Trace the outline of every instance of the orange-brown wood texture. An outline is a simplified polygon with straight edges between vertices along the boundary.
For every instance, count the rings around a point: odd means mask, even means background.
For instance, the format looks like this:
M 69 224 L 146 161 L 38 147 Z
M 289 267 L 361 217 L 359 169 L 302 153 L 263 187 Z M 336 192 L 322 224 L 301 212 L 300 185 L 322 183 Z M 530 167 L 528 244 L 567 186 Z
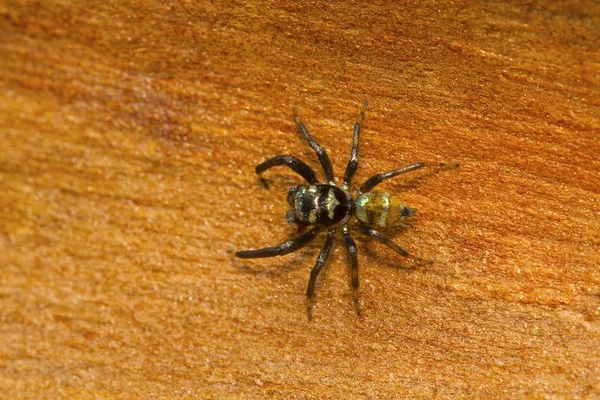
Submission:
M 514 1 L 335 2 L 275 1 L 217 2 L 0 1 L 0 398 L 177 397 L 222 398 L 600 398 L 600 7 L 597 1 L 528 2 Z M 313 322 L 306 320 L 305 286 L 325 235 L 301 251 L 280 258 L 237 260 L 231 251 L 274 245 L 298 233 L 285 220 L 287 188 L 303 180 L 283 166 L 266 172 L 269 191 L 259 183 L 253 166 L 277 154 L 294 154 L 318 170 L 319 162 L 292 122 L 294 104 L 314 136 L 328 151 L 340 179 L 350 152 L 352 126 L 364 100 L 368 100 L 356 184 L 377 173 L 417 161 L 456 161 L 462 167 L 447 171 L 424 170 L 395 178 L 379 185 L 420 211 L 412 226 L 389 235 L 417 256 L 434 258 L 434 264 L 415 267 L 388 248 L 352 230 L 359 252 L 362 314 L 357 316 L 352 305 L 347 255 L 339 236 L 318 286 Z

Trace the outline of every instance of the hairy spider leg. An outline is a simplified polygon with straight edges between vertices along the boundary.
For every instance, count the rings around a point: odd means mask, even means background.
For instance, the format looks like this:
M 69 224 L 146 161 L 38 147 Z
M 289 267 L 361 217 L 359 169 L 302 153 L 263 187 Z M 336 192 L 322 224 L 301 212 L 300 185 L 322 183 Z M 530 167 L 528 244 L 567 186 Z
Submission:
M 357 315 L 360 315 L 359 295 L 358 291 L 359 287 L 358 264 L 356 244 L 351 235 L 348 226 L 344 224 L 343 231 L 343 240 L 348 252 L 351 264 L 351 277 L 352 293 L 353 301 Z
M 456 163 L 449 163 L 451 164 L 443 163 L 418 162 L 416 163 L 401 167 L 400 168 L 378 174 L 366 180 L 359 190 L 362 194 L 370 191 L 377 185 L 383 181 L 389 179 L 398 175 L 413 171 L 422 168 L 422 167 L 435 166 L 442 168 L 455 168 L 460 165 Z
M 285 165 L 305 179 L 309 184 L 313 185 L 318 183 L 314 170 L 301 160 L 294 156 L 290 155 L 280 155 L 272 158 L 261 163 L 256 166 L 255 171 L 259 176 L 266 170 L 279 165 Z M 261 180 L 266 183 L 263 177 L 261 175 Z
M 308 245 L 316 236 L 319 232 L 320 228 L 316 227 L 308 231 L 291 239 L 281 243 L 276 246 L 253 250 L 236 251 L 235 256 L 242 258 L 264 258 L 285 255 L 300 249 Z
M 368 226 L 364 225 L 360 225 L 359 228 L 361 233 L 371 237 L 380 242 L 384 244 L 396 252 L 404 257 L 411 259 L 420 263 L 430 264 L 434 263 L 432 259 L 426 260 L 416 257 L 412 255 L 406 250 L 400 246 L 390 240 L 384 235 L 376 230 Z
M 307 315 L 309 320 L 312 320 L 312 312 L 315 289 L 316 280 L 320 272 L 326 263 L 328 257 L 331 249 L 332 249 L 334 236 L 336 229 L 329 229 L 327 237 L 325 243 L 322 248 L 315 264 L 311 271 L 306 294 L 307 298 Z
M 362 194 L 370 191 L 377 185 L 383 181 L 389 179 L 398 175 L 412 171 L 422 168 L 425 164 L 418 162 L 400 168 L 385 172 L 380 173 L 372 177 L 365 181 L 359 190 Z
M 354 126 L 352 140 L 352 147 L 350 156 L 349 161 L 347 165 L 345 173 L 342 188 L 347 191 L 350 188 L 352 179 L 357 169 L 359 160 L 359 144 L 360 134 L 362 130 L 362 122 L 364 118 L 364 115 L 368 106 L 368 102 L 365 101 L 362 108 L 360 113 Z
M 323 147 L 313 138 L 301 120 L 297 113 L 295 105 L 293 108 L 294 120 L 299 130 L 304 137 L 308 142 L 309 146 L 315 151 L 318 158 L 324 171 L 327 180 L 329 184 L 335 185 L 333 170 L 331 162 L 327 153 Z

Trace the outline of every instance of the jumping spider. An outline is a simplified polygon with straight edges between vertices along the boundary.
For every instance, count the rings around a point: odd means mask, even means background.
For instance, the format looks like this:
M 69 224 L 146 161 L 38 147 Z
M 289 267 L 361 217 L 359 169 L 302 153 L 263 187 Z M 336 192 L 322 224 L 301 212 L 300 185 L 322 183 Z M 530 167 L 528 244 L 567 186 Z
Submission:
M 325 150 L 313 138 L 299 117 L 294 106 L 294 120 L 299 130 L 316 154 L 324 171 L 327 183 L 323 184 L 318 182 L 315 172 L 306 163 L 291 155 L 279 155 L 261 163 L 254 169 L 258 175 L 275 166 L 285 165 L 305 179 L 309 185 L 294 185 L 289 188 L 287 199 L 292 209 L 285 215 L 288 223 L 298 225 L 300 232 L 312 225 L 309 230 L 276 246 L 253 250 L 236 251 L 235 256 L 242 258 L 261 258 L 285 255 L 305 247 L 323 230 L 327 229 L 327 237 L 324 245 L 311 272 L 307 289 L 307 318 L 311 321 L 316 278 L 324 266 L 333 244 L 334 235 L 338 227 L 342 228 L 344 242 L 350 258 L 353 299 L 357 315 L 360 315 L 358 296 L 358 265 L 356 244 L 351 235 L 348 223 L 352 216 L 356 218 L 359 231 L 384 244 L 402 256 L 418 262 L 431 264 L 433 260 L 424 260 L 412 255 L 371 226 L 376 225 L 384 227 L 391 222 L 397 222 L 415 215 L 417 209 L 410 208 L 396 198 L 384 192 L 370 192 L 374 187 L 385 180 L 427 166 L 458 167 L 458 164 L 430 163 L 418 162 L 396 169 L 378 174 L 370 178 L 358 189 L 354 191 L 355 199 L 351 191 L 351 181 L 358 167 L 359 139 L 362 130 L 361 126 L 368 103 L 365 101 L 353 130 L 351 155 L 346 168 L 342 185 L 338 186 L 335 182 L 331 162 Z

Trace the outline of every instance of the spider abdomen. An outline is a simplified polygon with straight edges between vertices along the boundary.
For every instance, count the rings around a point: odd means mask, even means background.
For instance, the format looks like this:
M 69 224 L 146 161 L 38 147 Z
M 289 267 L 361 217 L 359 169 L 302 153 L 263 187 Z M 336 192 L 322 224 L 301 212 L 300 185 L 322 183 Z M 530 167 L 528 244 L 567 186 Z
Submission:
M 320 184 L 308 186 L 293 186 L 289 189 L 288 196 L 288 201 L 293 209 L 288 214 L 288 221 L 294 223 L 301 225 L 313 225 L 327 227 L 338 225 L 347 222 L 352 214 L 352 198 L 349 193 L 334 185 L 326 184 Z
M 354 203 L 354 214 L 358 221 L 368 225 L 378 225 L 383 227 L 397 224 L 405 218 L 416 215 L 416 209 L 407 207 L 401 200 L 384 192 L 368 192 L 358 196 Z

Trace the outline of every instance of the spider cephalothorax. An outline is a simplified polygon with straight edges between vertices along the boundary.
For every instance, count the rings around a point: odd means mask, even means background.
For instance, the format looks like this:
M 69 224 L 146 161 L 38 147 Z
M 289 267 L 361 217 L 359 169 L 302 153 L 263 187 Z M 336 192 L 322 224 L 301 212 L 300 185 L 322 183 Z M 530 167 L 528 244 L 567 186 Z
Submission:
M 326 184 L 320 184 L 309 186 L 292 186 L 288 192 L 288 201 L 292 209 L 288 212 L 287 217 L 288 222 L 300 225 L 314 225 L 324 227 L 331 227 L 344 224 L 348 221 L 352 214 L 353 204 L 353 200 L 350 193 L 334 185 Z
M 294 118 L 299 130 L 316 154 L 324 171 L 327 183 L 319 183 L 313 170 L 301 160 L 291 155 L 276 156 L 256 166 L 257 175 L 274 166 L 285 165 L 303 177 L 310 184 L 289 187 L 287 198 L 291 208 L 286 217 L 288 222 L 299 226 L 301 231 L 312 225 L 312 229 L 274 247 L 236 252 L 236 256 L 242 258 L 257 258 L 278 256 L 288 254 L 306 246 L 314 239 L 319 232 L 326 229 L 328 234 L 324 245 L 311 272 L 307 290 L 307 317 L 312 320 L 312 307 L 316 278 L 325 264 L 333 244 L 333 238 L 337 228 L 342 227 L 343 239 L 350 258 L 352 280 L 353 296 L 356 312 L 360 314 L 358 299 L 358 266 L 356 245 L 351 235 L 348 223 L 352 216 L 356 218 L 359 231 L 386 245 L 401 255 L 419 262 L 431 263 L 431 260 L 424 260 L 413 256 L 372 227 L 374 225 L 383 227 L 415 215 L 417 210 L 408 207 L 398 199 L 384 192 L 370 191 L 377 185 L 386 179 L 430 165 L 445 167 L 457 167 L 459 164 L 427 163 L 419 162 L 373 176 L 355 191 L 356 198 L 350 193 L 352 180 L 358 166 L 359 140 L 362 122 L 367 106 L 366 101 L 354 126 L 352 148 L 350 157 L 341 186 L 336 185 L 330 160 L 325 150 L 315 141 L 299 118 L 294 107 Z

